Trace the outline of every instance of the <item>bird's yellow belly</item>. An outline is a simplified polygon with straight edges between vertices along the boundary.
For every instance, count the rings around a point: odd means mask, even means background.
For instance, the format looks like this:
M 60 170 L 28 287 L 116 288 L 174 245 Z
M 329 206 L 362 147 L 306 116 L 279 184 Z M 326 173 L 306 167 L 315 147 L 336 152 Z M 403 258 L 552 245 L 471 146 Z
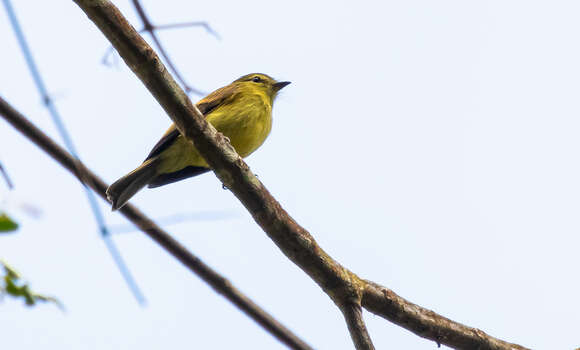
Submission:
M 256 150 L 260 146 L 261 146 L 269 134 L 272 126 L 271 109 L 266 107 L 258 112 L 255 111 L 248 116 L 248 108 L 240 108 L 240 113 L 233 113 L 229 110 L 227 116 L 218 110 L 211 112 L 207 119 L 215 128 L 229 139 L 232 145 L 240 156 L 246 157 Z M 188 142 L 181 134 L 174 143 L 162 154 L 163 164 L 161 167 L 163 172 L 171 172 L 178 171 L 188 166 L 195 166 L 208 167 L 208 165 L 198 152 L 194 145 Z
M 234 127 L 229 124 L 227 126 L 219 125 L 214 125 L 218 131 L 228 137 L 232 145 L 241 157 L 246 157 L 256 150 L 266 139 L 271 129 L 271 119 L 268 115 L 264 115 L 257 118 L 248 116 L 239 118 L 241 119 L 239 123 L 233 123 L 239 126 L 238 127 Z

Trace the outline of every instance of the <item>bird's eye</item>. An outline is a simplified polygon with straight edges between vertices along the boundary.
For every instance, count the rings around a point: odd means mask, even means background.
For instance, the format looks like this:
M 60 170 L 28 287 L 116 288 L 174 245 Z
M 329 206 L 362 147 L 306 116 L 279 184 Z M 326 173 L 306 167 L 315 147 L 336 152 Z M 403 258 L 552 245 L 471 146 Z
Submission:
M 256 76 L 256 77 L 253 78 L 252 81 L 258 83 L 262 81 L 261 78 Z

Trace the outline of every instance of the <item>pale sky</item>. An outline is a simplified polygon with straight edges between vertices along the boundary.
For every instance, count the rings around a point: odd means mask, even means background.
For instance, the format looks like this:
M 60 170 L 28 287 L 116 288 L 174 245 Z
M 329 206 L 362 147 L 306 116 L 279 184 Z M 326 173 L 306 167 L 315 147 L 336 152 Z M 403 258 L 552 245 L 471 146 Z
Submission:
M 182 73 L 194 86 L 209 92 L 247 73 L 262 72 L 292 82 L 275 101 L 273 130 L 267 142 L 246 161 L 259 178 L 297 221 L 308 229 L 329 254 L 359 275 L 384 285 L 412 302 L 500 338 L 536 349 L 568 349 L 580 346 L 580 284 L 578 277 L 580 234 L 580 166 L 578 160 L 580 121 L 580 26 L 578 1 L 414 1 L 302 2 L 242 1 L 230 2 L 143 1 L 146 10 L 156 24 L 206 20 L 221 35 L 219 41 L 200 28 L 165 31 L 159 35 Z M 282 349 L 286 348 L 139 232 L 119 234 L 114 238 L 149 303 L 141 308 L 127 289 L 100 236 L 79 182 L 6 123 L 0 120 L 0 159 L 17 188 L 11 193 L 0 183 L 3 206 L 23 226 L 17 234 L 0 237 L 0 256 L 18 269 L 38 292 L 57 296 L 68 308 L 65 314 L 49 303 L 30 309 L 8 298 L 0 306 L 0 328 L 3 349 L 231 349 Z M 138 165 L 171 122 L 135 76 L 121 63 L 112 69 L 100 63 L 109 43 L 72 1 L 12 1 L 46 83 L 86 165 L 110 183 Z M 341 313 L 314 282 L 282 255 L 231 193 L 210 174 L 139 193 L 132 202 L 155 219 L 179 213 L 208 213 L 203 219 L 165 227 L 177 239 L 316 349 L 354 349 Z M 0 7 L 1 95 L 60 143 L 56 130 L 35 89 L 3 7 Z M 367 312 L 365 318 L 376 349 L 434 349 L 436 345 Z M 135 26 L 140 25 L 128 0 L 115 2 Z M 18 206 L 24 201 L 42 210 L 40 219 L 29 218 Z M 108 225 L 127 224 L 101 201 Z

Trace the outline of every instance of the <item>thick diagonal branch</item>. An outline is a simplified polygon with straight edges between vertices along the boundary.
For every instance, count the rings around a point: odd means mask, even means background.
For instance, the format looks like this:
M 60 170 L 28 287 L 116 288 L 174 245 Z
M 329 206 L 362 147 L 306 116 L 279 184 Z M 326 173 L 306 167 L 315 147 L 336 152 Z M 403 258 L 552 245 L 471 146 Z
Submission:
M 224 137 L 205 121 L 203 116 L 171 76 L 157 55 L 126 20 L 114 5 L 108 1 L 74 0 L 111 42 L 126 63 L 141 80 L 175 123 L 182 134 L 193 143 L 224 185 L 232 191 L 248 210 L 256 221 L 286 256 L 290 259 L 312 278 L 332 299 L 341 308 L 351 300 L 360 300 L 363 306 L 369 304 L 364 301 L 365 291 L 369 284 L 331 258 L 316 242 L 306 230 L 295 222 L 254 175 Z M 415 329 L 423 322 L 419 314 L 407 313 L 408 322 L 402 326 L 420 335 L 452 347 L 463 348 L 461 343 L 453 342 L 466 327 L 454 322 L 449 324 L 441 323 L 440 333 L 457 335 L 432 339 L 432 333 L 422 334 Z M 489 346 L 485 338 L 493 338 L 486 335 L 479 344 L 481 349 L 497 349 Z M 502 349 L 515 349 L 514 345 L 495 339 L 495 343 L 502 344 Z M 431 316 L 447 320 L 444 317 L 431 313 Z M 389 300 L 383 299 L 382 302 L 388 305 Z M 359 335 L 353 335 L 353 339 Z

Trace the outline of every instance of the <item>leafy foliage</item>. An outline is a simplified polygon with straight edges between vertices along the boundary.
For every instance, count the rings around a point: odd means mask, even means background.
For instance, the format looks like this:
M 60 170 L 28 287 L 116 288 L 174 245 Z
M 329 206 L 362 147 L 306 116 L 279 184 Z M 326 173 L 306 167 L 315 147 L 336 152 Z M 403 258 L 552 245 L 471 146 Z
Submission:
M 0 233 L 5 233 L 14 231 L 18 229 L 19 225 L 14 221 L 7 215 L 4 213 L 0 213 Z
M 38 302 L 52 302 L 62 310 L 64 310 L 64 307 L 58 299 L 33 292 L 27 283 L 22 281 L 20 276 L 16 271 L 5 262 L 0 260 L 0 264 L 4 271 L 4 273 L 0 282 L 0 295 L 7 295 L 16 298 L 21 298 L 29 306 L 34 306 Z

